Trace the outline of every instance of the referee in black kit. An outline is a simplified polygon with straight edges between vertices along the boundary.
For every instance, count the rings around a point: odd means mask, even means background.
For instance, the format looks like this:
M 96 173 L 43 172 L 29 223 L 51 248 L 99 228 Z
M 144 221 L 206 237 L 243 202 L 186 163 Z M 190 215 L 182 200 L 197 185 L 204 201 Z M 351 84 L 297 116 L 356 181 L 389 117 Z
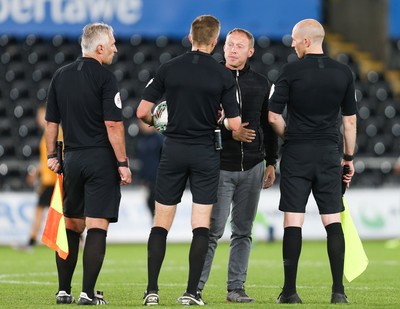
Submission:
M 151 109 L 165 93 L 168 110 L 168 125 L 164 133 L 166 137 L 158 170 L 156 186 L 156 205 L 153 225 L 148 242 L 148 284 L 144 300 L 144 305 L 155 305 L 159 303 L 158 288 L 158 278 L 166 248 L 166 239 L 174 218 L 177 205 L 180 201 L 188 178 L 193 200 L 191 223 L 193 231 L 193 237 L 189 254 L 189 276 L 186 292 L 177 300 L 184 305 L 204 305 L 200 295 L 197 295 L 197 288 L 208 247 L 209 228 L 212 206 L 216 201 L 219 176 L 220 156 L 214 145 L 214 131 L 217 126 L 217 116 L 221 103 L 225 113 L 228 128 L 236 131 L 241 123 L 236 96 L 236 85 L 232 73 L 210 56 L 216 44 L 220 31 L 220 21 L 212 16 L 204 15 L 196 18 L 191 25 L 189 39 L 192 44 L 192 50 L 161 65 L 155 77 L 146 88 L 137 111 L 137 117 L 152 125 Z
M 56 300 L 57 304 L 68 304 L 75 301 L 71 293 L 71 282 L 78 256 L 80 235 L 87 227 L 87 235 L 83 255 L 83 283 L 78 305 L 102 305 L 107 303 L 103 298 L 101 293 L 94 293 L 96 281 L 101 269 L 106 249 L 106 238 L 109 222 L 117 222 L 121 195 L 119 186 L 131 183 L 131 173 L 126 155 L 120 96 L 116 79 L 113 74 L 101 65 L 111 63 L 114 55 L 117 51 L 112 27 L 102 23 L 95 23 L 84 26 L 81 44 L 83 57 L 79 58 L 74 62 L 57 70 L 52 79 L 48 94 L 46 116 L 47 123 L 46 134 L 46 141 L 49 168 L 57 173 L 60 166 L 56 156 L 56 140 L 60 121 L 64 132 L 65 156 L 63 169 L 64 177 L 63 190 L 64 211 L 69 249 L 68 259 L 63 260 L 56 253 L 56 261 L 58 273 L 59 289 Z
M 355 91 L 352 73 L 348 67 L 329 58 L 323 52 L 322 45 L 325 33 L 321 23 L 312 19 L 305 19 L 295 25 L 292 32 L 292 45 L 301 61 L 289 63 L 283 67 L 281 73 L 276 82 L 274 91 L 269 101 L 269 121 L 277 133 L 284 141 L 281 163 L 281 180 L 280 184 L 281 194 L 279 209 L 284 212 L 283 258 L 285 279 L 282 293 L 278 297 L 278 303 L 302 303 L 296 291 L 297 268 L 302 244 L 302 229 L 306 206 L 311 190 L 317 203 L 323 224 L 327 233 L 327 248 L 333 282 L 331 298 L 331 303 L 348 303 L 347 297 L 344 292 L 343 279 L 345 245 L 340 216 L 340 212 L 344 210 L 341 193 L 342 174 L 341 176 L 342 165 L 349 165 L 350 173 L 343 176 L 343 181 L 349 185 L 354 172 L 353 159 L 356 137 L 356 118 L 357 108 L 355 100 Z M 337 122 L 340 111 L 342 116 L 344 145 L 344 153 L 342 162 L 340 156 Z M 287 105 L 287 118 L 285 123 L 282 114 Z

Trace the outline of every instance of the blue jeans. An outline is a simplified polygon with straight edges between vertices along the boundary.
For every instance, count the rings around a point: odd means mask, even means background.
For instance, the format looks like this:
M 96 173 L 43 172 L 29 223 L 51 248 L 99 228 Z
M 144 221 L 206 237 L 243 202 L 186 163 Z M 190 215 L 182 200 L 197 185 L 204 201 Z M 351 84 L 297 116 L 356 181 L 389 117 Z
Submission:
M 257 212 L 258 204 L 263 183 L 264 171 L 265 171 L 264 162 L 261 162 L 248 171 L 227 171 L 221 170 L 220 175 L 218 191 L 218 202 L 213 206 L 209 237 L 209 246 L 198 288 L 202 290 L 209 276 L 218 240 L 223 236 L 225 227 L 229 214 L 231 214 L 231 226 L 232 234 L 230 240 L 230 250 L 228 272 L 227 289 L 230 290 L 243 288 L 247 277 L 247 271 L 252 239 L 251 235 L 253 223 Z

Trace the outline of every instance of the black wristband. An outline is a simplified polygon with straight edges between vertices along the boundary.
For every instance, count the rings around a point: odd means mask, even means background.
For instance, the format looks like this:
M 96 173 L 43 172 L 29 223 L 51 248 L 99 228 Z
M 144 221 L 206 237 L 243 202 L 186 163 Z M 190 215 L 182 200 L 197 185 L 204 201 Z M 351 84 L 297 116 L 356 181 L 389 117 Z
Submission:
M 354 155 L 343 154 L 343 160 L 346 161 L 353 161 L 354 157 Z
M 57 153 L 55 153 L 47 155 L 47 159 L 56 158 L 57 157 Z
M 129 167 L 128 159 L 126 157 L 125 161 L 117 161 L 117 166 L 120 167 Z

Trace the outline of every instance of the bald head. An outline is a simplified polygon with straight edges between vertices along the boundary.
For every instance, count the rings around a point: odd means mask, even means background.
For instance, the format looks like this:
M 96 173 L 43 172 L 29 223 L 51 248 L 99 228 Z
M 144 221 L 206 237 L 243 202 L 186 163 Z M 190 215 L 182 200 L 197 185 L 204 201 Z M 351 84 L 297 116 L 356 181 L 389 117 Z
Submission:
M 318 44 L 322 44 L 325 34 L 324 28 L 322 26 L 317 20 L 311 19 L 306 19 L 299 22 L 294 26 L 293 31 L 298 31 L 301 36 L 308 37 L 312 40 L 312 43 Z
M 305 56 L 303 55 L 310 53 L 314 53 L 318 54 L 323 53 L 322 46 L 325 34 L 324 28 L 322 26 L 317 20 L 311 19 L 306 19 L 299 22 L 293 27 L 292 34 L 292 47 L 294 47 L 300 59 Z

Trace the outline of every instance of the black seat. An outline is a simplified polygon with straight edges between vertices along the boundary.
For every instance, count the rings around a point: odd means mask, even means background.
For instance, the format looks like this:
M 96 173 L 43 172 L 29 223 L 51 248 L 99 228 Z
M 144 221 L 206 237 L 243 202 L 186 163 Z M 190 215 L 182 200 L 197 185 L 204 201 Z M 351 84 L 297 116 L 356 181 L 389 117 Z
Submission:
M 16 80 L 10 85 L 9 98 L 13 101 L 20 100 L 18 99 L 30 98 L 33 92 L 33 86 L 26 80 Z
M 53 61 L 41 61 L 36 64 L 33 68 L 33 70 L 31 76 L 33 81 L 35 82 L 39 82 L 44 79 L 51 79 L 56 69 L 52 62 Z
M 26 98 L 15 101 L 14 106 L 14 115 L 17 120 L 21 120 L 26 119 L 35 118 L 36 108 L 34 102 L 31 101 L 33 100 L 29 98 Z
M 133 66 L 134 66 L 132 61 L 126 60 L 128 61 L 119 61 L 112 65 L 112 69 L 110 68 L 113 72 L 116 77 L 118 82 L 120 82 L 124 80 L 128 80 L 132 78 L 132 76 Z
M 63 65 L 75 61 L 77 57 L 81 56 L 81 49 L 75 44 L 77 43 L 71 43 L 67 45 L 60 46 L 59 51 L 54 54 L 54 61 L 58 66 Z
M 21 140 L 19 145 L 16 150 L 16 154 L 17 158 L 24 160 L 35 158 L 38 158 L 39 156 L 40 137 L 34 137 L 36 136 L 32 137 L 29 137 Z
M 33 47 L 32 48 L 28 56 L 28 62 L 32 65 L 42 61 L 53 62 L 54 62 L 54 55 L 56 51 L 56 49 L 51 45 L 47 43 L 42 43 L 44 44 L 37 45 Z
M 1 116 L 0 119 L 0 135 L 2 138 L 3 139 L 8 139 L 12 137 L 12 124 L 11 120 L 5 117 Z
M 3 161 L 0 165 L 1 169 L 0 178 L 0 187 L 2 190 L 21 191 L 27 187 L 26 181 L 27 169 L 27 165 L 19 160 L 13 159 L 9 159 Z
M 26 77 L 27 69 L 26 65 L 22 62 L 17 62 L 13 63 L 10 63 L 7 68 L 5 75 L 5 80 L 10 83 L 16 80 L 24 80 Z
M 17 44 L 9 46 L 8 46 L 3 54 L 2 54 L 0 59 L 2 64 L 6 64 L 25 61 L 25 59 L 24 50 Z
M 366 150 L 366 154 L 373 156 L 382 156 L 390 154 L 392 150 L 393 146 L 393 140 L 392 136 L 388 134 L 386 134 L 382 135 L 376 136 L 370 139 L 369 138 L 368 144 Z
M 25 139 L 31 137 L 40 137 L 41 132 L 39 128 L 35 117 L 26 117 L 18 122 L 18 134 L 21 139 Z
M 15 158 L 16 154 L 16 144 L 13 138 L 9 137 L 4 137 L 6 138 L 2 138 L 0 142 L 0 161 L 4 161 L 6 159 Z

